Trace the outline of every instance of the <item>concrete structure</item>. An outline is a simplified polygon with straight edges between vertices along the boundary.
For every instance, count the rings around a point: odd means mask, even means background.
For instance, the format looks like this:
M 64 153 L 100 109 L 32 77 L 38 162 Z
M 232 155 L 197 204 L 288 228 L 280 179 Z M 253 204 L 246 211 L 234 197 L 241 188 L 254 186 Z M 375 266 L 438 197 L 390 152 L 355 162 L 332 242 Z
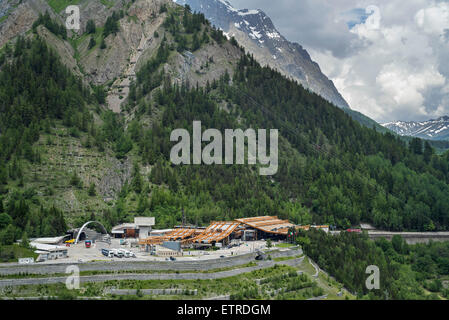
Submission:
M 35 253 L 39 254 L 37 261 L 44 261 L 57 259 L 64 258 L 68 257 L 68 251 L 67 247 L 63 246 L 58 246 L 54 245 L 44 244 L 34 242 L 30 242 L 30 246 L 36 249 Z
M 151 232 L 152 228 L 155 224 L 155 217 L 134 217 L 134 223 L 124 223 L 120 225 L 113 227 L 111 232 L 114 238 L 135 238 L 144 239 L 148 238 Z
M 387 240 L 392 240 L 393 235 L 399 235 L 409 244 L 423 243 L 427 243 L 430 241 L 449 241 L 449 232 L 446 231 L 442 232 L 395 232 L 376 230 L 371 231 L 367 231 L 368 237 L 373 240 L 384 238 Z M 330 231 L 330 235 L 338 235 L 343 231 Z M 347 232 L 346 230 L 342 232 Z
M 176 251 L 181 251 L 181 241 L 164 241 L 161 246 L 166 248 L 169 249 Z
M 366 223 L 361 223 L 360 226 L 361 229 L 364 230 L 375 230 L 375 227 L 370 224 Z
M 329 225 L 313 225 L 310 227 L 315 229 L 324 231 L 325 233 L 329 233 Z
M 312 228 L 313 229 L 323 230 L 324 232 L 329 233 L 330 229 L 329 225 L 306 225 L 302 226 L 295 226 L 295 229 L 298 230 L 308 231 Z
M 175 257 L 182 256 L 182 251 L 180 250 L 173 250 L 169 248 L 159 245 L 155 245 L 153 248 L 152 253 L 153 253 L 158 256 L 163 257 Z
M 153 217 L 135 217 L 134 219 L 134 223 L 139 231 L 139 239 L 144 239 L 148 237 L 150 233 L 152 228 L 155 224 L 155 218 Z
M 124 223 L 117 226 L 113 227 L 111 233 L 114 238 L 136 237 L 136 225 L 133 223 Z
M 256 240 L 257 234 L 256 230 L 250 229 L 245 229 L 247 230 L 243 230 L 242 240 L 243 239 L 245 241 L 251 241 Z
M 97 221 L 88 221 L 80 228 L 77 234 L 77 236 L 75 240 L 75 244 L 77 244 L 80 238 L 87 226 L 91 224 L 95 224 L 101 227 L 103 232 L 106 234 L 107 234 L 106 228 L 99 222 Z
M 66 237 L 67 236 L 61 236 L 59 237 L 50 237 L 40 238 L 30 239 L 30 241 L 36 243 L 45 244 L 56 245 L 62 243 Z
M 373 240 L 381 238 L 384 238 L 390 241 L 394 235 L 399 235 L 409 244 L 423 243 L 427 243 L 432 240 L 433 241 L 449 241 L 449 232 L 400 232 L 378 231 L 368 231 L 368 237 Z

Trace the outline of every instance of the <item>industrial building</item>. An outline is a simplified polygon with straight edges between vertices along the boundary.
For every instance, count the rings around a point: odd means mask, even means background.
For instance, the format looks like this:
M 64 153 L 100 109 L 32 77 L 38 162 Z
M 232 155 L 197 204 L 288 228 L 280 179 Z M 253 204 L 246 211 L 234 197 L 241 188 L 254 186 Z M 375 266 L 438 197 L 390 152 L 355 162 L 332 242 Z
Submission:
M 153 248 L 150 252 L 155 255 L 162 257 L 177 257 L 182 256 L 182 251 L 180 250 L 174 250 L 161 245 L 156 245 L 151 248 Z
M 155 217 L 134 217 L 134 223 L 125 223 L 114 227 L 111 232 L 113 237 L 118 238 L 135 238 L 144 239 L 149 237 L 153 226 L 155 225 Z
M 298 230 L 308 231 L 312 228 L 313 229 L 321 230 L 327 233 L 329 232 L 329 225 L 306 225 L 302 226 L 297 226 L 295 227 L 297 231 Z
M 282 220 L 275 216 L 263 216 L 261 217 L 256 217 L 236 219 L 235 221 L 239 222 L 246 227 L 244 233 L 250 232 L 252 234 L 253 240 L 264 239 L 269 238 L 284 239 L 287 235 L 289 229 L 296 226 L 287 220 Z
M 35 253 L 39 254 L 37 261 L 44 261 L 57 259 L 62 258 L 66 258 L 68 255 L 68 251 L 67 247 L 47 244 L 40 243 L 34 242 L 30 242 L 30 246 L 36 249 Z
M 282 220 L 275 216 L 263 216 L 237 219 L 233 221 L 213 221 L 207 228 L 187 227 L 177 227 L 170 231 L 166 231 L 159 233 L 152 233 L 148 238 L 140 238 L 139 243 L 142 250 L 148 251 L 148 248 L 168 242 L 178 241 L 183 247 L 193 247 L 198 248 L 216 246 L 227 246 L 235 239 L 247 240 L 272 239 L 281 240 L 287 238 L 288 232 L 291 228 L 296 228 L 296 226 L 287 220 Z M 329 226 L 318 226 L 324 228 Z
M 34 238 L 30 239 L 30 242 L 44 244 L 52 245 L 56 245 L 60 244 L 65 241 L 64 240 L 68 238 L 67 236 L 61 236 L 57 237 L 50 237 Z

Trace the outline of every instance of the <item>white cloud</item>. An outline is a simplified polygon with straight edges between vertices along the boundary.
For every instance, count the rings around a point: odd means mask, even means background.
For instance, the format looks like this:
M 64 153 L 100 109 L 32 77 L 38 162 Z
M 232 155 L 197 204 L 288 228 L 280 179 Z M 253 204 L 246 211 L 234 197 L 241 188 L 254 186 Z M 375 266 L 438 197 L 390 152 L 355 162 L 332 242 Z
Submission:
M 424 106 L 425 100 L 424 94 L 429 88 L 436 87 L 442 87 L 445 83 L 445 78 L 437 71 L 432 68 L 431 67 L 417 72 L 409 72 L 409 65 L 391 64 L 383 65 L 384 66 L 376 78 L 376 82 L 381 89 L 383 93 L 392 99 L 400 112 L 406 112 L 426 116 L 431 115 Z
M 425 120 L 436 116 L 449 115 L 449 2 L 438 0 L 353 0 L 305 0 L 301 1 L 285 0 L 278 0 L 275 5 L 270 0 L 233 0 L 232 3 L 245 7 L 262 9 L 272 18 L 279 31 L 292 41 L 296 41 L 305 47 L 327 76 L 331 79 L 352 108 L 361 112 L 380 122 L 396 120 Z M 372 5 L 379 8 L 378 27 L 373 28 L 372 16 L 367 18 L 366 9 Z
M 445 30 L 449 28 L 449 3 L 438 3 L 434 5 L 420 10 L 419 10 L 415 16 L 415 20 L 418 26 L 423 29 L 424 32 L 432 34 L 440 35 L 440 36 L 444 34 Z

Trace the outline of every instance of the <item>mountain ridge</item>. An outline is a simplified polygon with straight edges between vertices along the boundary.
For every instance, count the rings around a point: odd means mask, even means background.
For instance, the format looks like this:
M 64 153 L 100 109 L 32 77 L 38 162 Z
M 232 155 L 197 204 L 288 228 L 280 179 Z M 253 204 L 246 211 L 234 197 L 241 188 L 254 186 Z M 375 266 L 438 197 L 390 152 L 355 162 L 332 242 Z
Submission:
M 306 88 L 320 95 L 330 102 L 343 109 L 349 109 L 351 108 L 335 87 L 332 81 L 323 74 L 318 64 L 312 60 L 309 54 L 300 44 L 288 41 L 275 27 L 271 19 L 261 9 L 235 9 L 229 2 L 221 0 L 172 0 L 175 2 L 182 5 L 188 4 L 194 11 L 202 12 L 213 24 L 220 28 L 229 36 L 234 36 L 239 43 L 243 45 L 248 52 L 254 55 L 257 61 L 263 65 L 267 64 L 274 68 L 279 70 L 284 75 L 297 81 Z
M 96 31 L 65 34 L 45 17 L 22 37 L 0 50 L 0 100 L 11 102 L 0 105 L 0 193 L 8 213 L 22 232 L 26 227 L 21 224 L 23 212 L 28 216 L 37 214 L 41 207 L 58 207 L 72 227 L 93 217 L 108 226 L 127 221 L 137 214 L 155 217 L 159 227 L 173 226 L 179 221 L 182 208 L 201 224 L 214 220 L 231 220 L 238 217 L 260 215 L 277 215 L 298 224 L 325 223 L 347 228 L 363 221 L 372 222 L 376 227 L 394 230 L 446 230 L 449 187 L 446 168 L 449 155 L 439 156 L 428 148 L 424 155 L 418 142 L 410 148 L 394 134 L 383 134 L 367 128 L 350 118 L 343 110 L 267 65 L 263 66 L 234 41 L 228 39 L 201 15 L 166 0 L 136 0 L 110 10 L 101 5 L 101 0 L 80 1 L 82 11 L 90 4 L 102 9 L 101 16 L 116 24 L 116 32 L 103 32 L 106 28 L 99 23 Z M 206 127 L 222 131 L 228 128 L 279 128 L 279 171 L 271 178 L 259 177 L 257 166 L 175 166 L 170 160 L 170 133 L 179 127 L 189 130 L 196 119 Z M 73 59 L 61 59 L 69 70 L 59 67 L 61 73 L 71 73 L 76 91 L 65 91 L 64 82 L 50 72 L 39 73 L 39 54 L 34 54 L 46 46 L 59 53 L 47 52 L 46 61 L 57 60 L 56 55 L 73 55 Z M 14 77 L 23 82 L 24 90 L 12 84 L 8 69 L 12 64 L 25 70 Z M 117 95 L 120 102 L 115 111 L 107 102 L 109 95 Z M 83 79 L 75 82 L 74 70 L 69 61 L 77 64 Z M 30 227 L 28 235 L 52 234 Z M 15 202 L 29 204 L 27 212 L 15 206 Z M 115 69 L 111 76 L 102 66 L 113 64 Z M 57 102 L 58 91 L 63 91 L 64 103 Z M 139 46 L 150 39 L 155 46 Z M 140 49 L 142 53 L 138 59 L 134 54 Z M 135 62 L 137 69 L 128 69 Z M 80 86 L 85 79 L 86 89 Z M 89 48 L 91 40 L 97 43 Z M 160 25 L 157 17 L 165 21 Z M 418 191 L 426 195 L 417 197 Z
M 432 140 L 436 141 L 445 140 L 449 140 L 449 116 L 443 116 L 436 119 L 432 119 L 425 121 L 395 121 L 382 124 L 385 127 L 402 136 L 409 136 Z

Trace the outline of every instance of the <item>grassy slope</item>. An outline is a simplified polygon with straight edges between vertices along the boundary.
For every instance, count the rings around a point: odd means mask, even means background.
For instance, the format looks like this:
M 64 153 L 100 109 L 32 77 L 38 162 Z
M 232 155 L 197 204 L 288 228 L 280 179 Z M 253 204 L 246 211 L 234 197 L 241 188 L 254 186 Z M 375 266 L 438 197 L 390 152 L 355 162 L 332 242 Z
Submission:
M 71 5 L 76 5 L 80 3 L 82 1 L 80 0 L 47 0 L 47 1 L 49 5 L 55 12 L 59 13 L 68 6 Z

